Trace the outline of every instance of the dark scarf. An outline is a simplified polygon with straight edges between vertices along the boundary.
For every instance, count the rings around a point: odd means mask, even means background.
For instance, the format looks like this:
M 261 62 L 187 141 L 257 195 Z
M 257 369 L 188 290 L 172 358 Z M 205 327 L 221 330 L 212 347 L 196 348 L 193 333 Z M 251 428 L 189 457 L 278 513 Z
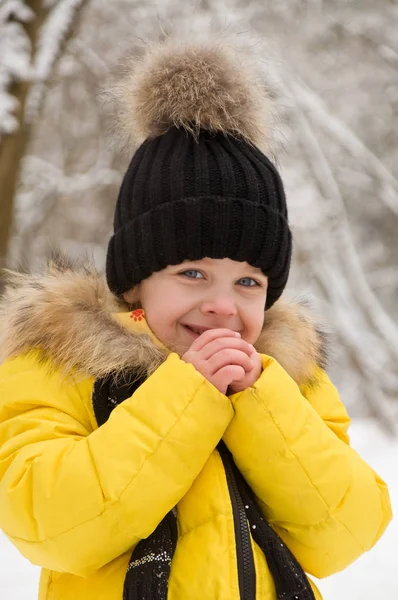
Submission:
M 292 553 L 262 514 L 253 492 L 239 471 L 224 443 L 220 442 L 219 449 L 223 454 L 228 456 L 245 509 L 252 537 L 264 553 L 268 566 L 273 577 L 278 600 L 316 600 L 310 584 L 301 566 Z M 128 566 L 124 584 L 123 600 L 167 600 L 168 586 L 171 564 L 178 538 L 176 517 L 174 511 L 170 511 L 159 524 L 153 533 L 147 538 L 140 541 L 133 550 Z M 106 422 L 114 408 L 132 395 L 137 388 L 142 384 L 144 380 L 137 380 L 130 384 L 126 383 L 126 378 L 119 382 L 116 376 L 111 376 L 96 380 L 93 390 L 93 408 L 99 426 Z

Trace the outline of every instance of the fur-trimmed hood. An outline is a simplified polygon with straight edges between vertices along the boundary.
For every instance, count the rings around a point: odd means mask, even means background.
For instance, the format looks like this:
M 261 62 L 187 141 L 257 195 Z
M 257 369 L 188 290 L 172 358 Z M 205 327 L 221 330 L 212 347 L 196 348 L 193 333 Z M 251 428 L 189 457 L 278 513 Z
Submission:
M 89 261 L 79 265 L 72 264 L 64 257 L 59 256 L 50 260 L 44 273 L 34 274 L 24 274 L 8 271 L 9 281 L 0 304 L 0 360 L 38 348 L 56 364 L 67 371 L 71 369 L 97 377 L 102 377 L 116 371 L 133 372 L 143 375 L 151 373 L 165 358 L 167 353 L 154 342 L 149 335 L 142 335 L 129 331 L 117 318 L 118 314 L 129 311 L 129 306 L 116 299 L 108 289 L 106 283 Z M 327 336 L 315 322 L 307 307 L 303 303 L 289 304 L 280 299 L 265 315 L 263 330 L 255 346 L 258 351 L 274 357 L 298 384 L 312 381 L 316 365 L 325 368 L 327 360 Z

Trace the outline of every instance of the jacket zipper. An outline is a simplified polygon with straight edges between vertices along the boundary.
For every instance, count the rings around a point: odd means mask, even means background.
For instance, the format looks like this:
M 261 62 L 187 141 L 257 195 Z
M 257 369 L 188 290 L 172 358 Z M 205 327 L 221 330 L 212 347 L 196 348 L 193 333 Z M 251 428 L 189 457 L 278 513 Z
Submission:
M 254 562 L 250 536 L 245 509 L 241 496 L 238 489 L 234 473 L 234 467 L 230 453 L 222 440 L 217 447 L 220 454 L 226 474 L 227 483 L 233 511 L 237 559 L 240 600 L 255 600 L 256 596 L 256 580 Z

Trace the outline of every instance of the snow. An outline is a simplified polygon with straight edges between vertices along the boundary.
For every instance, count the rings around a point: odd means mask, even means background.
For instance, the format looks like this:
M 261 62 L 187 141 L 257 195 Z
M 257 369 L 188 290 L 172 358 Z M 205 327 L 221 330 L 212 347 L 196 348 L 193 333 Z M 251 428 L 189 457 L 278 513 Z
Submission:
M 396 576 L 398 537 L 398 523 L 393 520 L 385 534 L 373 550 L 359 559 L 343 572 L 317 582 L 325 600 L 373 600 L 378 597 L 388 600 L 395 600 L 398 596 L 398 580 Z M 398 506 L 398 440 L 387 436 L 374 421 L 367 420 L 358 420 L 353 422 L 351 430 L 352 445 L 389 485 L 393 508 Z M 0 533 L 0 583 L 3 597 L 9 600 L 34 600 L 37 596 L 37 589 L 40 571 L 19 555 L 18 551 L 8 542 L 4 535 Z
M 12 83 L 27 78 L 30 70 L 31 50 L 29 39 L 23 27 L 22 23 L 26 22 L 33 17 L 33 13 L 27 5 L 19 0 L 6 0 L 0 7 L 0 134 L 10 134 L 18 128 L 18 122 L 14 115 L 18 105 L 16 99 L 7 92 Z
M 15 113 L 18 108 L 18 103 L 10 90 L 12 83 L 29 79 L 34 82 L 28 95 L 24 117 L 27 122 L 31 122 L 37 116 L 39 107 L 44 93 L 44 84 L 47 80 L 69 30 L 72 21 L 83 0 L 60 0 L 54 1 L 48 0 L 44 5 L 50 9 L 44 25 L 40 30 L 38 43 L 35 49 L 35 59 L 32 65 L 32 50 L 29 36 L 22 25 L 36 16 L 28 5 L 23 0 L 3 0 L 0 4 L 0 134 L 10 134 L 16 131 L 19 125 Z
M 76 12 L 82 4 L 83 0 L 60 0 L 57 2 L 47 2 L 46 6 L 52 8 L 46 21 L 40 32 L 33 68 L 35 83 L 30 91 L 27 101 L 25 118 L 30 124 L 37 118 L 39 109 L 44 95 L 45 84 L 50 75 L 52 69 L 59 54 Z

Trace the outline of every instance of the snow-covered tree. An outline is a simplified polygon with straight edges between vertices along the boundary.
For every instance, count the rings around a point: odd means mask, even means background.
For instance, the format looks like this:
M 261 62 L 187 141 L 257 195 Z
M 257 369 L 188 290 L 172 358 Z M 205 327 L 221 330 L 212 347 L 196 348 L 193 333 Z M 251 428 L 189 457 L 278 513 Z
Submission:
M 22 0 L 1 0 L 0 5 L 0 187 L 1 193 L 0 216 L 0 264 L 5 261 L 13 212 L 13 204 L 21 160 L 24 156 L 29 139 L 32 121 L 40 108 L 45 85 L 72 29 L 72 24 L 79 8 L 83 5 L 83 0 L 33 0 L 26 2 Z

